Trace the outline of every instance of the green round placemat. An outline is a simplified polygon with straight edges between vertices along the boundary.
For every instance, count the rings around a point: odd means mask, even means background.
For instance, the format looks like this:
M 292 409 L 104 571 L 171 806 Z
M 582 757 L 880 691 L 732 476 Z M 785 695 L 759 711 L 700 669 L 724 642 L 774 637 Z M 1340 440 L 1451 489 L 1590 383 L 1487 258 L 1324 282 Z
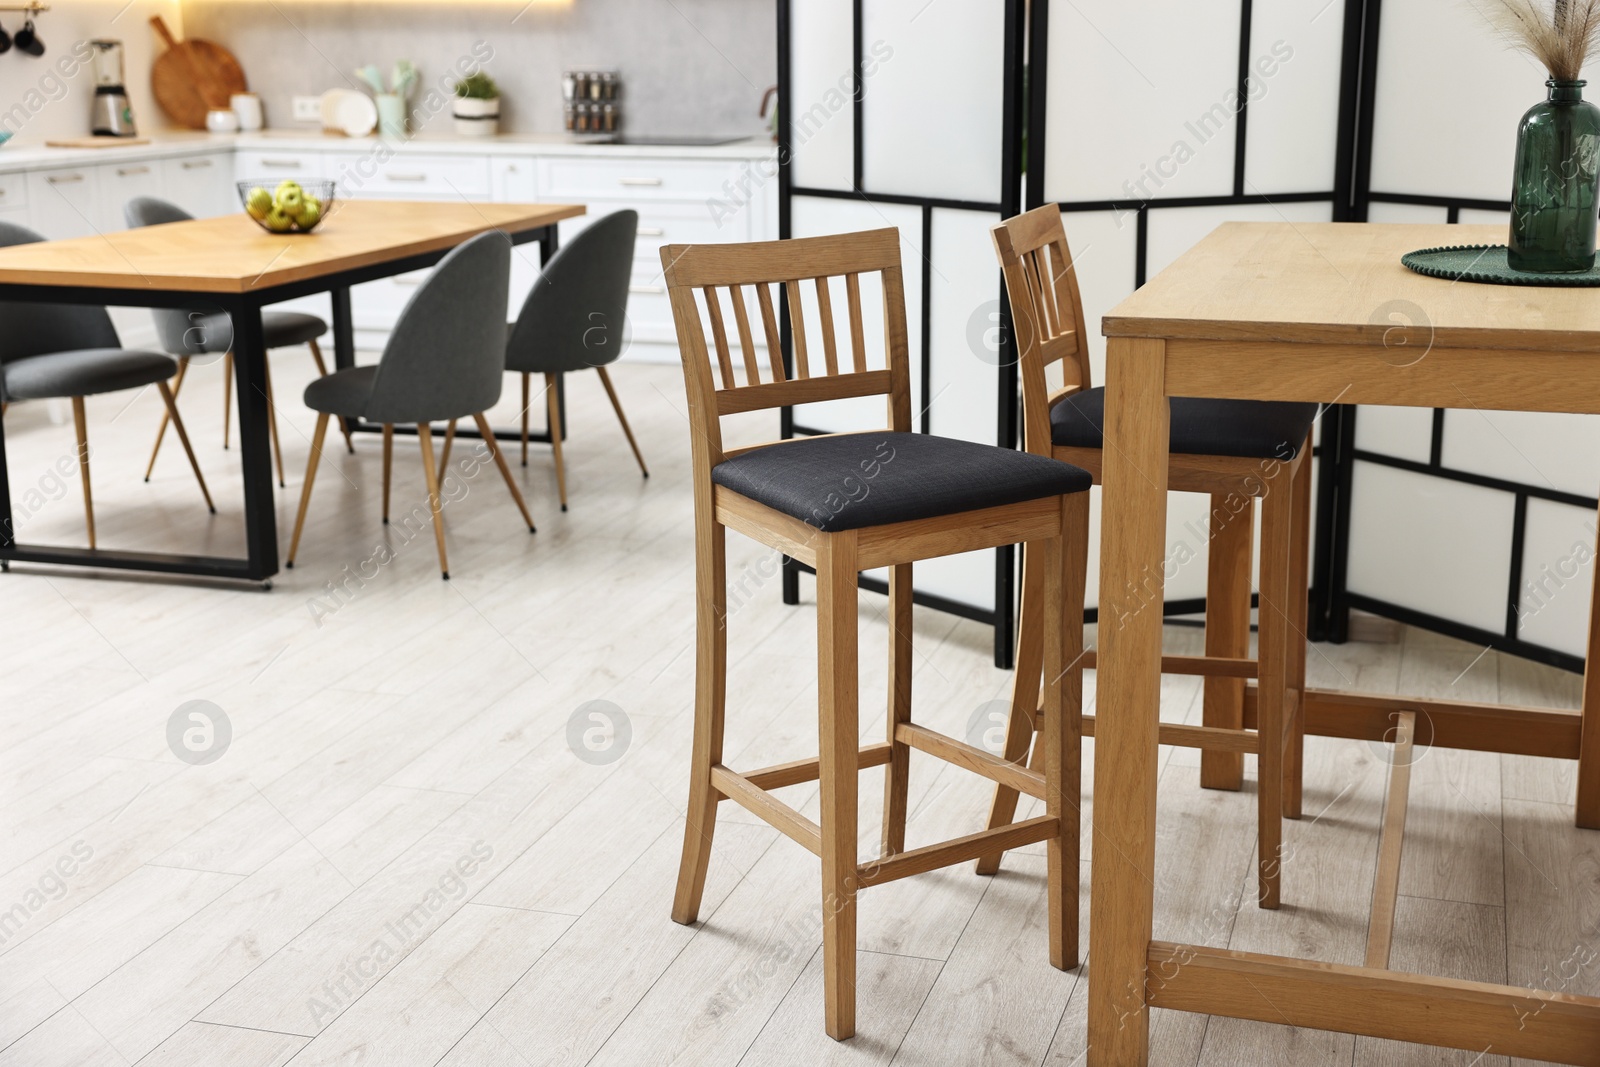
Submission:
M 1402 265 L 1420 274 L 1449 280 L 1506 285 L 1561 287 L 1600 287 L 1600 263 L 1586 272 L 1570 273 L 1538 273 L 1519 271 L 1510 267 L 1507 260 L 1507 245 L 1468 245 L 1430 248 L 1410 252 L 1402 256 Z

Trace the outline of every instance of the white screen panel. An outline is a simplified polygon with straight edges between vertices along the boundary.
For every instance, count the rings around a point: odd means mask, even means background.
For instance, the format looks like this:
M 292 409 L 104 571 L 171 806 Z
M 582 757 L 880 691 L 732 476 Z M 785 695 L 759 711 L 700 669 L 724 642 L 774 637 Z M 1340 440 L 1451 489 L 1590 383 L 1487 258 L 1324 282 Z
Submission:
M 1427 464 L 1431 458 L 1433 409 L 1380 406 L 1361 406 L 1357 413 L 1355 428 L 1356 449 Z
M 1079 283 L 1090 352 L 1092 383 L 1103 384 L 1105 380 L 1105 342 L 1100 328 L 1103 316 L 1134 291 L 1137 257 L 1137 227 L 1135 214 L 1131 212 L 1065 212 L 1063 222 Z
M 923 258 L 921 246 L 921 209 L 913 206 L 869 203 L 861 200 L 795 196 L 791 203 L 791 222 L 793 237 L 821 236 L 894 226 L 900 230 L 914 417 L 920 405 L 921 387 L 921 303 Z M 795 422 L 807 428 L 834 432 L 884 427 L 887 419 L 886 400 L 881 397 L 861 397 L 795 407 Z M 869 354 L 882 352 L 881 286 L 876 278 L 863 278 L 862 301 L 867 350 Z M 822 359 L 818 330 L 820 326 L 813 292 L 808 285 L 804 294 L 808 348 L 812 359 Z M 837 329 L 842 329 L 841 341 L 848 345 L 848 328 L 842 294 L 834 293 L 833 308 Z
M 1444 224 L 1448 222 L 1448 208 L 1374 201 L 1368 205 L 1367 221 L 1374 223 L 1431 223 Z
M 1204 207 L 1148 209 L 1147 278 L 1152 278 L 1224 222 L 1235 221 L 1280 222 L 1328 222 L 1333 217 L 1331 202 L 1299 202 L 1275 204 L 1251 204 Z
M 1446 467 L 1592 497 L 1600 487 L 1600 416 L 1502 411 L 1450 410 L 1445 413 L 1442 458 Z
M 1004 0 L 970 0 L 942 4 L 930 12 L 928 0 L 861 0 L 864 68 L 862 186 L 870 192 L 993 203 L 999 199 L 1003 129 Z
M 1312 192 L 1334 188 L 1343 22 L 1343 3 L 1306 3 L 1301 0 L 1258 0 L 1253 4 L 1250 56 L 1251 69 L 1246 131 L 1245 193 Z
M 1528 505 L 1518 612 L 1518 638 L 1577 656 L 1585 655 L 1591 593 L 1594 573 L 1593 555 L 1596 542 L 1595 513 L 1590 509 L 1530 498 Z
M 1459 213 L 1458 221 L 1462 224 L 1489 224 L 1505 226 L 1509 229 L 1510 217 L 1510 211 L 1491 211 L 1468 208 L 1462 208 Z
M 1048 130 L 1045 149 L 1046 199 L 1054 201 L 1128 199 L 1231 194 L 1233 188 L 1240 10 L 1235 3 L 1196 3 L 1191 0 L 1037 0 L 1050 3 L 1046 99 Z
M 1458 0 L 1412 0 L 1382 6 L 1373 138 L 1372 189 L 1380 191 L 1503 201 L 1509 197 L 1516 130 L 1521 114 L 1544 97 L 1546 72 L 1531 59 L 1508 48 L 1478 9 L 1491 0 L 1475 4 Z M 1440 95 L 1439 86 L 1449 85 L 1448 94 Z M 1590 63 L 1590 79 L 1600 65 Z
M 1514 500 L 1512 494 L 1359 461 L 1353 471 L 1348 582 L 1350 591 L 1496 633 L 1504 632 Z
M 779 102 L 785 112 L 793 115 L 791 134 L 793 183 L 803 187 L 849 190 L 853 187 L 854 124 L 853 91 L 853 6 L 851 0 L 808 0 L 790 7 L 791 91 L 795 100 Z
M 1166 548 L 1164 559 L 1164 600 L 1171 601 L 1203 597 L 1206 592 L 1209 496 L 1203 494 L 1172 492 L 1167 495 L 1168 506 Z M 1099 585 L 1100 540 L 1102 525 L 1102 489 L 1098 485 L 1091 490 L 1090 549 L 1088 564 L 1088 605 L 1099 607 Z M 1255 526 L 1259 544 L 1259 520 Z

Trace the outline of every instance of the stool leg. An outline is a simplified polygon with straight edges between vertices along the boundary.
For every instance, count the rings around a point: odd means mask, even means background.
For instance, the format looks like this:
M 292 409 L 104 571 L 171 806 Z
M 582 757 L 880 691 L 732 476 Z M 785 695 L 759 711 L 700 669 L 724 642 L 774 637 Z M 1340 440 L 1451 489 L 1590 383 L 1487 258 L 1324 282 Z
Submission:
M 838 1041 L 855 1035 L 856 912 L 858 787 L 857 541 L 854 530 L 822 536 L 816 562 L 818 598 L 819 767 L 823 929 L 823 956 L 826 1033 Z
M 88 544 L 91 549 L 97 548 L 93 508 L 89 461 L 90 453 L 86 432 L 86 414 L 83 396 L 73 396 L 71 400 L 77 446 L 77 453 L 84 501 Z
M 1238 493 L 1213 493 L 1210 498 L 1210 533 L 1205 624 L 1205 655 L 1241 659 L 1249 655 L 1251 608 L 1251 574 L 1253 553 L 1254 499 Z M 1209 676 L 1204 679 L 1203 724 L 1208 727 L 1243 729 L 1244 678 Z M 1203 788 L 1239 791 L 1243 780 L 1243 754 L 1202 749 L 1200 782 Z
M 1600 829 L 1600 569 L 1596 569 L 1588 623 L 1587 654 L 1583 685 L 1582 713 L 1575 807 L 1575 826 L 1587 829 Z
M 1033 546 L 1023 545 L 1022 590 L 1017 654 L 1010 713 L 1003 746 L 1003 758 L 1009 762 L 1021 764 L 1027 759 L 1035 732 L 1044 641 L 1043 619 L 1043 560 Z M 994 829 L 1013 822 L 1019 796 L 1015 789 L 1002 785 L 996 785 L 987 828 Z M 996 852 L 981 857 L 976 861 L 975 870 L 978 875 L 992 875 L 998 871 L 1003 853 Z M 1087 539 L 1069 549 L 1087 557 Z
M 1291 628 L 1287 636 L 1288 684 L 1297 694 L 1286 729 L 1284 817 L 1299 820 L 1303 806 L 1303 762 L 1305 727 L 1304 693 L 1305 689 L 1307 650 L 1309 553 L 1310 549 L 1312 460 L 1310 436 L 1302 445 L 1303 458 L 1294 481 L 1294 524 L 1291 541 L 1290 592 L 1294 609 L 1291 613 Z
M 170 415 L 164 407 L 158 427 L 158 430 L 144 477 L 144 482 L 149 482 L 158 455 L 170 420 Z M 177 372 L 171 387 L 173 398 L 177 397 L 181 389 L 189 364 L 189 357 L 179 357 Z
M 1277 909 L 1281 899 L 1283 761 L 1288 670 L 1288 632 L 1293 615 L 1290 586 L 1290 545 L 1293 529 L 1293 490 L 1286 466 L 1268 478 L 1262 505 L 1262 532 L 1258 653 L 1258 779 L 1259 903 L 1262 908 Z
M 279 440 L 274 397 L 270 373 L 270 360 L 263 360 L 263 380 L 265 388 L 270 435 L 275 464 L 280 487 L 286 488 L 281 450 Z
M 323 413 L 319 413 L 312 439 L 307 469 L 286 563 L 287 568 L 293 568 L 295 559 L 307 512 L 309 502 L 326 432 L 329 416 Z
M 555 374 L 546 374 L 547 418 L 550 432 L 554 463 L 557 477 L 560 507 L 563 512 L 567 511 L 567 494 L 561 433 L 559 384 L 559 376 Z
M 313 339 L 307 343 L 320 377 L 326 377 L 328 373 L 324 359 L 317 341 Z M 349 426 L 349 420 L 339 417 L 339 426 L 346 442 L 347 448 L 350 454 L 354 454 L 353 443 Z
M 696 502 L 696 652 L 695 715 L 689 798 L 683 845 L 672 915 L 674 921 L 686 925 L 696 922 L 711 854 L 719 794 L 711 786 L 711 767 L 722 761 L 727 659 L 725 528 L 712 519 L 709 499 Z
M 416 427 L 422 453 L 424 474 L 429 498 L 429 503 L 443 580 L 449 580 L 449 573 L 444 530 L 442 520 L 442 501 L 432 445 L 431 431 L 428 422 L 419 422 Z
M 389 523 L 390 488 L 391 484 L 393 438 L 393 424 L 385 423 L 382 427 L 383 453 L 382 470 L 382 520 L 385 525 Z
M 1079 962 L 1080 823 L 1081 770 L 1083 609 L 1086 580 L 1089 509 L 1089 493 L 1076 493 L 1061 498 L 1062 534 L 1041 546 L 1045 560 L 1042 597 L 1043 673 L 1045 687 L 1041 743 L 1046 783 L 1046 813 L 1060 820 L 1058 835 L 1047 843 L 1049 953 L 1052 966 L 1064 970 L 1075 968 Z
M 526 467 L 528 463 L 530 388 L 530 373 L 524 372 L 521 376 L 522 381 L 521 410 L 521 466 Z
M 898 724 L 911 722 L 913 632 L 912 615 L 913 565 L 903 564 L 891 568 L 889 582 L 889 647 L 887 740 L 891 743 L 891 758 L 885 769 L 885 796 L 881 847 L 882 855 L 891 856 L 904 851 L 909 779 L 909 747 L 895 738 Z

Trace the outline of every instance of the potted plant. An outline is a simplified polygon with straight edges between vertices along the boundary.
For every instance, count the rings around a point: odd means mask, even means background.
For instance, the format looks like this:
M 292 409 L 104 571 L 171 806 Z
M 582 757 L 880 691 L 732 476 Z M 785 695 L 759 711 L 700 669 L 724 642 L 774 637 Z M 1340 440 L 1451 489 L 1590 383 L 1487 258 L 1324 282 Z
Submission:
M 484 71 L 479 70 L 456 82 L 453 106 L 454 127 L 457 134 L 465 136 L 492 136 L 498 132 L 500 108 L 500 93 L 495 81 Z
M 1583 99 L 1581 70 L 1590 55 L 1600 48 L 1600 0 L 1501 0 L 1491 9 L 1505 38 L 1537 59 L 1547 69 L 1549 97 L 1526 112 L 1518 128 L 1507 263 L 1515 270 L 1543 273 L 1570 273 L 1590 270 L 1595 263 L 1597 199 L 1600 195 L 1600 109 Z

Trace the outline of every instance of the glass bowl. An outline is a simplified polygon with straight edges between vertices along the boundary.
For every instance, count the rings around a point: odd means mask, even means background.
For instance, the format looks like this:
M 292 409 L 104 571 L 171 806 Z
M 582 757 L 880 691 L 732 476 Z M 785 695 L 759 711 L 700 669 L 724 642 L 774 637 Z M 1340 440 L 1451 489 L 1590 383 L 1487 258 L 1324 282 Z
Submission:
M 331 210 L 335 201 L 336 183 L 328 180 L 258 180 L 237 182 L 238 195 L 247 215 L 269 233 L 280 234 L 308 233 L 315 229 Z

